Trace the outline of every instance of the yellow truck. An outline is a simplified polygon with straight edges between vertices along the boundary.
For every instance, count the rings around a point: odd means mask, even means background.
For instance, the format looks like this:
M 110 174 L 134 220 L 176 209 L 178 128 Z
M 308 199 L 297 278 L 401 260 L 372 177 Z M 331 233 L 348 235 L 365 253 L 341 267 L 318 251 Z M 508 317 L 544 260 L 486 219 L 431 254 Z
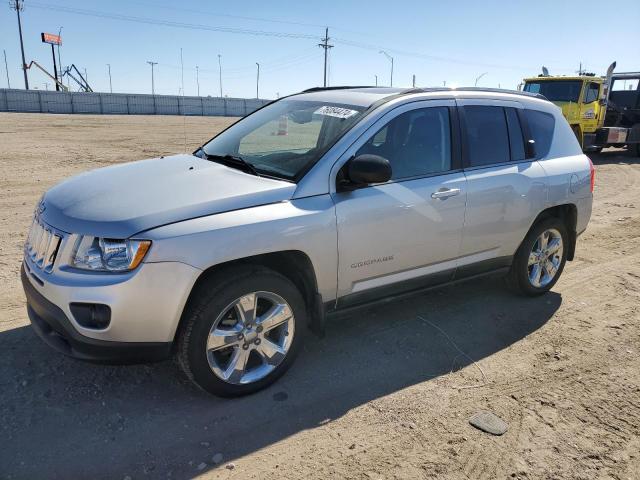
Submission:
M 599 151 L 608 146 L 625 147 L 640 157 L 640 72 L 614 73 L 615 61 L 609 68 L 605 77 L 599 77 L 592 74 L 584 74 L 577 76 L 551 76 L 544 66 L 541 76 L 524 79 L 524 91 L 541 94 L 560 107 L 582 147 L 586 151 Z

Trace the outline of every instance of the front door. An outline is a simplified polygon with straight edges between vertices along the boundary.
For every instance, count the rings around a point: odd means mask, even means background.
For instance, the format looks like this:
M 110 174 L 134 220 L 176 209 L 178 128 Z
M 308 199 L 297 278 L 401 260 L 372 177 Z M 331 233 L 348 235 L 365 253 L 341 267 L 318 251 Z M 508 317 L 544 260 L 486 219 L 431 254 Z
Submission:
M 392 167 L 392 178 L 388 183 L 369 186 L 352 191 L 333 193 L 337 218 L 339 262 L 338 271 L 338 305 L 356 303 L 424 285 L 430 281 L 437 282 L 449 280 L 455 270 L 456 258 L 459 252 L 465 211 L 466 181 L 460 168 L 455 131 L 452 127 L 455 116 L 455 105 L 453 101 L 434 100 L 418 102 L 396 108 L 376 122 L 363 137 L 350 148 L 346 155 L 375 154 L 388 158 Z

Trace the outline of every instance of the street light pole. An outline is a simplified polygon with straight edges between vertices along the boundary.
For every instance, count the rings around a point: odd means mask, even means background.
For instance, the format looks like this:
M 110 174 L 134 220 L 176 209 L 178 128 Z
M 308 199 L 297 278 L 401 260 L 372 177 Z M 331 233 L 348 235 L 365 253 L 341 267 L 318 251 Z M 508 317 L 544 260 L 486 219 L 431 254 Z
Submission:
M 484 72 L 475 79 L 475 83 L 474 86 L 477 86 L 479 80 L 486 75 L 487 75 L 488 72 Z
M 111 75 L 110 64 L 107 64 L 108 69 L 109 81 L 110 89 L 110 93 L 113 93 L 112 86 L 112 79 Z
M 199 68 L 197 64 L 196 66 L 196 71 L 197 89 L 197 96 L 200 96 L 199 87 Z
M 158 64 L 156 63 L 158 62 L 148 61 L 147 62 L 150 66 L 151 64 L 152 82 L 152 95 L 155 95 L 154 80 L 154 65 Z
M 59 28 L 58 37 L 60 38 L 60 42 L 57 45 L 58 63 L 60 75 L 60 83 L 62 83 L 63 77 L 63 68 L 61 60 L 60 48 L 61 44 L 61 32 L 64 26 L 60 26 Z
M 222 79 L 221 60 L 221 54 L 218 54 L 219 70 L 219 82 L 220 94 L 220 98 L 222 98 L 223 94 L 222 83 Z
M 384 54 L 390 62 L 391 64 L 390 81 L 390 85 L 392 88 L 393 84 L 393 80 L 394 62 L 394 58 L 384 51 L 380 51 L 379 53 Z
M 260 69 L 260 65 L 257 61 L 256 63 L 257 69 L 256 88 L 256 99 L 260 98 L 259 97 L 259 87 Z
M 22 33 L 21 19 L 20 14 L 24 7 L 23 0 L 11 0 L 10 7 L 15 10 L 16 9 L 18 22 L 20 43 L 22 59 L 22 67 L 24 76 L 25 88 L 27 91 L 29 88 L 25 56 L 24 49 Z
M 7 59 L 6 54 L 6 50 L 3 50 L 4 55 L 5 71 L 6 69 L 7 84 L 9 89 L 11 88 L 9 75 L 8 70 Z

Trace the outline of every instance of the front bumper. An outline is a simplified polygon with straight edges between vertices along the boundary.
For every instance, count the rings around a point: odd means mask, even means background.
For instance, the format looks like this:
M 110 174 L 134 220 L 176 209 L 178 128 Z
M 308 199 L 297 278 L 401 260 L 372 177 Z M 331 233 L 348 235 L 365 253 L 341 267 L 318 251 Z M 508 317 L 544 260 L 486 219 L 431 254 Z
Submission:
M 51 302 L 38 292 L 29 279 L 23 265 L 21 269 L 21 279 L 27 301 L 28 314 L 35 332 L 51 347 L 64 354 L 81 360 L 108 363 L 136 363 L 152 361 L 160 361 L 170 356 L 172 342 L 119 342 L 100 340 L 88 337 L 78 333 L 62 309 Z

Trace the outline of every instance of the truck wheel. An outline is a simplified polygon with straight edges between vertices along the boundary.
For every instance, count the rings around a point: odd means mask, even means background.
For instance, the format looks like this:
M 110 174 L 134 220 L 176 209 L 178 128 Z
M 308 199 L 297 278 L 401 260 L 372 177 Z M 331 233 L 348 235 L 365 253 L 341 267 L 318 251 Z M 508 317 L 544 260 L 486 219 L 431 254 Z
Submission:
M 184 322 L 178 337 L 177 348 L 177 360 L 185 374 L 201 388 L 216 395 L 228 397 L 250 394 L 266 387 L 282 376 L 291 365 L 301 345 L 306 318 L 304 298 L 291 281 L 274 271 L 260 267 L 240 267 L 236 270 L 227 271 L 225 276 L 214 276 L 200 286 L 185 313 Z
M 640 157 L 640 143 L 636 143 L 638 144 L 635 144 L 635 155 L 636 157 Z
M 568 243 L 568 236 L 566 228 L 562 220 L 555 218 L 548 218 L 537 223 L 532 227 L 517 251 L 507 279 L 509 286 L 520 293 L 529 296 L 535 296 L 543 294 L 550 290 L 558 280 L 565 266 Z

